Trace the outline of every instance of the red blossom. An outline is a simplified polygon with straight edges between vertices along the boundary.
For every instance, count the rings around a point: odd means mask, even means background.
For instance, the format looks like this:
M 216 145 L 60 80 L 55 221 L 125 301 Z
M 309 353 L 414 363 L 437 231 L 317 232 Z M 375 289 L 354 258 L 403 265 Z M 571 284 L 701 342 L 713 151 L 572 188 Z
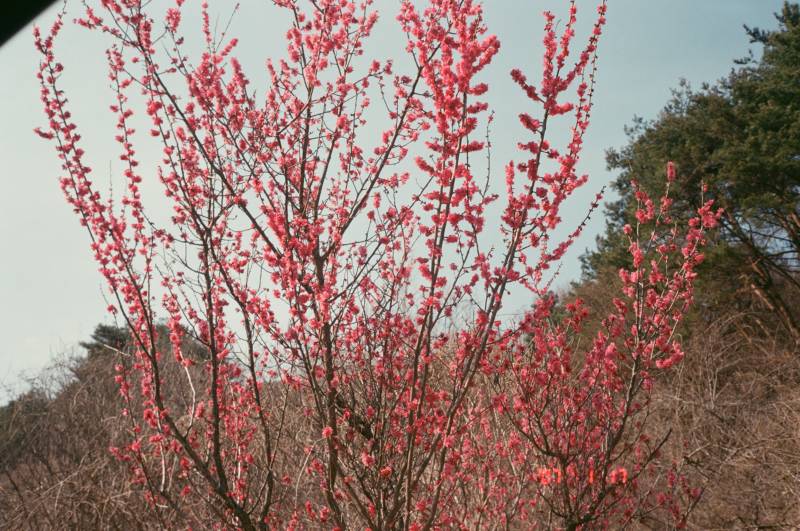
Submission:
M 590 345 L 573 344 L 590 310 L 576 300 L 559 313 L 549 287 L 558 262 L 582 232 L 589 216 L 557 240 L 567 199 L 588 180 L 577 170 L 591 116 L 598 43 L 606 20 L 602 0 L 592 29 L 582 41 L 577 35 L 577 10 L 573 2 L 564 23 L 545 12 L 543 68 L 533 77 L 516 68 L 510 74 L 529 102 L 518 114 L 524 130 L 517 161 L 505 161 L 502 179 L 482 173 L 475 161 L 490 154 L 484 131 L 493 118 L 485 69 L 500 51 L 500 38 L 489 32 L 477 0 L 400 0 L 397 22 L 407 37 L 408 71 L 382 58 L 364 60 L 378 14 L 370 0 L 274 0 L 288 20 L 285 57 L 265 61 L 267 88 L 255 91 L 236 56 L 237 40 L 213 34 L 208 5 L 201 5 L 203 54 L 190 62 L 181 34 L 185 11 L 181 0 L 155 18 L 149 1 L 103 0 L 103 17 L 89 10 L 79 24 L 106 34 L 113 43 L 106 53 L 124 192 L 113 201 L 93 179 L 59 79 L 63 69 L 53 51 L 61 20 L 45 35 L 35 30 L 46 125 L 35 132 L 55 145 L 63 166 L 61 189 L 91 237 L 91 249 L 119 317 L 127 323 L 136 352 L 115 374 L 127 411 L 140 399 L 143 411 L 131 416 L 131 443 L 113 452 L 131 463 L 133 480 L 156 507 L 205 507 L 220 527 L 315 528 L 320 526 L 416 529 L 474 527 L 497 521 L 511 527 L 532 527 L 540 505 L 593 528 L 615 525 L 642 498 L 637 486 L 656 455 L 637 427 L 653 374 L 676 365 L 683 355 L 673 333 L 690 300 L 705 233 L 721 215 L 707 202 L 683 233 L 671 229 L 667 196 L 657 204 L 638 191 L 637 227 L 625 227 L 633 266 L 619 271 L 623 289 Z M 136 120 L 149 120 L 146 132 L 162 146 L 156 167 L 139 164 Z M 141 187 L 159 184 L 172 209 L 170 222 L 159 224 Z M 163 371 L 170 358 L 182 371 L 180 407 L 167 394 Z M 515 319 L 506 319 L 508 293 L 526 293 L 533 306 Z M 547 135 L 559 127 L 569 132 L 559 143 Z M 202 346 L 202 354 L 186 350 L 187 338 Z M 673 182 L 676 168 L 669 162 L 666 178 Z M 367 124 L 381 134 L 364 135 Z

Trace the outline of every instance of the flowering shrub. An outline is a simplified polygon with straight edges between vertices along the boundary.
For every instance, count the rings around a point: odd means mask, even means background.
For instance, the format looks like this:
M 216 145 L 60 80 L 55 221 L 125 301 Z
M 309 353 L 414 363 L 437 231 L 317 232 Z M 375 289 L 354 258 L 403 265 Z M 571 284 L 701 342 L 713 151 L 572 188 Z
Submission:
M 181 36 L 182 0 L 160 17 L 142 0 L 103 0 L 102 15 L 88 8 L 80 24 L 114 38 L 107 55 L 126 189 L 117 202 L 97 189 L 59 79 L 62 68 L 53 51 L 61 19 L 44 35 L 37 31 L 42 99 L 50 123 L 37 133 L 54 142 L 63 163 L 62 190 L 91 236 L 91 246 L 114 303 L 108 309 L 126 323 L 136 348 L 134 363 L 119 364 L 117 378 L 130 420 L 130 444 L 114 449 L 163 521 L 200 526 L 216 520 L 220 527 L 420 529 L 463 527 L 557 525 L 567 528 L 606 526 L 664 506 L 681 522 L 680 477 L 656 493 L 644 483 L 663 439 L 652 439 L 645 419 L 651 379 L 683 356 L 673 334 L 688 303 L 704 230 L 717 222 L 709 203 L 683 232 L 671 224 L 666 197 L 658 207 L 642 193 L 639 223 L 657 228 L 644 238 L 636 227 L 628 230 L 633 268 L 620 272 L 624 290 L 591 346 L 573 343 L 588 310 L 577 300 L 558 318 L 547 272 L 582 231 L 583 223 L 562 241 L 553 241 L 565 200 L 588 179 L 576 171 L 591 111 L 597 45 L 605 20 L 605 2 L 600 2 L 591 34 L 575 49 L 576 5 L 559 34 L 554 14 L 545 13 L 543 69 L 535 82 L 516 69 L 510 73 L 531 104 L 518 115 L 527 135 L 519 141 L 520 159 L 506 163 L 504 190 L 496 194 L 495 175 L 477 176 L 469 158 L 489 155 L 487 142 L 475 139 L 490 120 L 487 85 L 479 75 L 499 51 L 500 40 L 487 32 L 480 3 L 470 0 L 401 1 L 398 17 L 413 69 L 399 73 L 391 61 L 363 60 L 378 15 L 370 0 L 274 0 L 290 14 L 286 58 L 267 61 L 268 86 L 258 98 L 235 55 L 236 39 L 216 39 L 203 4 L 205 51 L 196 65 L 188 59 Z M 134 90 L 141 91 L 151 134 L 162 146 L 161 162 L 151 171 L 141 170 L 134 145 Z M 170 223 L 157 223 L 143 200 L 142 181 L 157 176 L 173 209 Z M 536 302 L 520 319 L 506 323 L 498 317 L 510 292 L 522 290 Z M 185 369 L 180 397 L 166 397 L 163 369 L 170 358 Z M 554 145 L 546 133 L 559 122 L 572 128 L 564 146 Z M 189 357 L 181 350 L 187 336 L 206 347 L 205 357 Z M 159 340 L 159 323 L 166 324 L 170 348 Z

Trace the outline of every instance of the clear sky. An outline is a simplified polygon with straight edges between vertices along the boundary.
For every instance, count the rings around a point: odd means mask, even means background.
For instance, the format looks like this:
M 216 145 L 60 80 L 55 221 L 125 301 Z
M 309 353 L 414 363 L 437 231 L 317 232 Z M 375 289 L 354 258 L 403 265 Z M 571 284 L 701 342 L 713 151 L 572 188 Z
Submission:
M 4 73 L 0 89 L 0 183 L 0 338 L 0 386 L 20 386 L 20 373 L 34 374 L 56 354 L 78 349 L 77 343 L 87 338 L 97 323 L 107 320 L 100 279 L 90 253 L 87 235 L 63 199 L 57 181 L 61 169 L 51 145 L 36 137 L 31 130 L 44 122 L 35 75 L 37 59 L 29 26 L 0 49 L 0 72 Z M 609 0 L 608 24 L 600 45 L 599 73 L 593 117 L 580 170 L 590 175 L 590 184 L 569 209 L 565 221 L 571 226 L 585 215 L 585 201 L 613 177 L 605 168 L 604 151 L 625 144 L 624 127 L 635 115 L 654 118 L 682 77 L 695 85 L 720 78 L 751 48 L 741 24 L 770 28 L 776 26 L 772 14 L 781 7 L 781 0 Z M 497 113 L 493 144 L 497 147 L 493 166 L 498 169 L 513 151 L 516 116 L 523 102 L 508 78 L 510 68 L 517 66 L 534 76 L 540 70 L 541 10 L 550 8 L 563 17 L 565 0 L 487 0 L 486 16 L 490 31 L 500 37 L 503 48 L 487 76 L 493 87 L 491 101 Z M 68 24 L 57 46 L 66 68 L 66 87 L 96 175 L 114 174 L 117 154 L 113 142 L 113 118 L 105 112 L 110 101 L 105 72 L 104 43 L 98 36 Z M 231 33 L 240 36 L 239 54 L 256 81 L 264 58 L 282 54 L 284 27 L 267 0 L 241 0 L 241 9 L 232 22 Z M 402 50 L 392 27 L 395 1 L 377 0 L 385 24 L 372 40 L 375 57 L 392 57 Z M 565 282 L 579 275 L 578 257 L 603 227 L 602 216 L 594 216 L 593 224 L 565 261 L 561 281 Z M 595 2 L 578 1 L 580 19 L 589 24 Z M 230 13 L 233 0 L 210 1 L 219 13 Z M 52 7 L 34 22 L 44 26 L 52 22 L 56 9 Z M 185 28 L 199 31 L 196 17 L 185 22 Z M 188 1 L 188 10 L 197 12 L 199 0 Z M 73 9 L 81 3 L 70 0 Z

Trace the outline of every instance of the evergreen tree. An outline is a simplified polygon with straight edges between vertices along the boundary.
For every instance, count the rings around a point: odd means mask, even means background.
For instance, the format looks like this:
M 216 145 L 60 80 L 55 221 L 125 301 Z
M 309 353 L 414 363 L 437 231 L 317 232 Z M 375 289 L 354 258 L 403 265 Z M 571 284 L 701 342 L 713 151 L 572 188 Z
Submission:
M 660 195 L 665 184 L 664 173 L 667 161 L 675 161 L 678 177 L 671 194 L 684 217 L 690 217 L 704 199 L 713 198 L 726 212 L 705 265 L 705 291 L 724 304 L 757 301 L 775 314 L 796 339 L 800 339 L 799 316 L 791 310 L 789 300 L 800 295 L 800 212 L 800 6 L 787 2 L 776 16 L 779 26 L 771 31 L 744 26 L 752 42 L 763 44 L 763 56 L 757 60 L 752 56 L 737 62 L 738 66 L 724 79 L 695 92 L 684 81 L 655 120 L 636 119 L 627 130 L 630 140 L 625 147 L 607 152 L 608 167 L 620 172 L 613 186 L 620 198 L 608 206 L 608 223 L 605 235 L 599 238 L 597 250 L 582 257 L 586 279 L 595 278 L 604 271 L 626 266 L 630 258 L 621 227 L 633 223 L 636 206 L 633 182 L 652 195 Z M 751 297 L 740 297 L 746 291 Z

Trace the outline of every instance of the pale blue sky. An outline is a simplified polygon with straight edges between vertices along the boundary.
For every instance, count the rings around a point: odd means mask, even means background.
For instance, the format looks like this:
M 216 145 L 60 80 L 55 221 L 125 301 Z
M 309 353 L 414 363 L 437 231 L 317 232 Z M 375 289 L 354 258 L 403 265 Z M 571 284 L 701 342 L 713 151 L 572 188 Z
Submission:
M 3 187 L 0 196 L 0 338 L 0 385 L 18 385 L 21 370 L 31 374 L 43 367 L 54 354 L 76 348 L 78 342 L 87 338 L 96 324 L 106 319 L 100 279 L 90 253 L 86 235 L 62 197 L 57 182 L 60 167 L 51 146 L 32 134 L 32 128 L 43 123 L 35 72 L 37 62 L 29 26 L 0 49 L 0 70 L 5 74 L 0 89 L 0 154 Z M 682 76 L 696 86 L 727 74 L 734 58 L 743 57 L 751 47 L 741 25 L 775 27 L 773 13 L 781 8 L 781 0 L 609 0 L 608 24 L 600 45 L 599 74 L 592 125 L 587 136 L 581 171 L 590 175 L 590 183 L 568 210 L 567 222 L 577 223 L 585 214 L 585 201 L 613 177 L 605 169 L 604 150 L 624 144 L 623 128 L 635 115 L 654 117 Z M 496 169 L 513 153 L 517 116 L 522 102 L 506 73 L 515 65 L 535 76 L 540 66 L 541 10 L 552 9 L 563 16 L 566 4 L 564 0 L 488 0 L 486 10 L 489 29 L 500 37 L 503 47 L 487 76 L 493 87 L 492 103 L 497 113 L 493 139 Z M 58 44 L 67 72 L 66 87 L 73 100 L 72 108 L 87 142 L 85 146 L 98 176 L 114 172 L 113 119 L 105 111 L 109 102 L 105 72 L 103 40 L 68 24 Z M 241 11 L 233 21 L 232 32 L 240 35 L 240 54 L 255 79 L 265 57 L 283 53 L 281 38 L 285 31 L 267 0 L 241 0 Z M 399 50 L 398 37 L 391 28 L 394 12 L 392 0 L 378 0 L 386 27 L 372 40 L 376 57 L 395 56 Z M 564 262 L 562 283 L 579 275 L 578 257 L 603 227 L 602 216 L 595 216 L 590 229 Z M 594 2 L 578 1 L 583 23 L 589 23 Z M 210 3 L 222 12 L 229 12 L 234 2 L 221 0 Z M 37 24 L 48 25 L 56 12 L 53 8 L 38 18 Z M 189 20 L 186 28 L 199 28 Z

